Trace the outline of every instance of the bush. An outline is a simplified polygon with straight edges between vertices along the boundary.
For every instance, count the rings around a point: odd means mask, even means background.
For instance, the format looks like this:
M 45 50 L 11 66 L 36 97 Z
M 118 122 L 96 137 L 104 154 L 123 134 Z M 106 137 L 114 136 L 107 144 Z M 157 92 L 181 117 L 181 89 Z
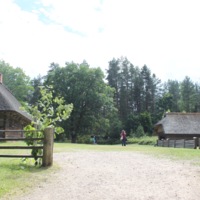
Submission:
M 145 136 L 138 138 L 139 137 L 128 138 L 128 144 L 133 144 L 148 145 L 155 145 L 157 140 L 157 137 L 155 136 L 149 137 L 151 136 Z
M 96 143 L 99 144 L 103 145 L 106 144 L 104 145 L 109 144 L 107 145 L 119 144 L 121 143 L 120 139 L 106 137 L 100 136 L 95 136 L 96 138 Z M 77 141 L 77 143 L 84 144 L 93 144 L 93 137 L 92 139 L 91 135 L 86 135 L 84 136 L 78 136 Z
M 79 136 L 77 137 L 77 141 L 76 142 L 80 144 L 92 144 L 93 142 L 90 135 L 82 135 L 84 136 Z
M 136 135 L 138 137 L 143 137 L 145 135 L 143 126 L 139 125 L 136 130 L 135 136 Z
M 157 140 L 157 137 L 155 136 L 144 136 L 142 137 L 127 137 L 127 144 L 132 144 L 149 145 L 155 145 Z M 110 145 L 121 144 L 121 140 L 120 139 L 110 138 L 98 137 L 97 135 L 97 144 L 106 145 Z M 91 135 L 85 135 L 83 136 L 78 136 L 77 141 L 77 143 L 82 144 L 93 144 L 93 139 L 92 141 Z

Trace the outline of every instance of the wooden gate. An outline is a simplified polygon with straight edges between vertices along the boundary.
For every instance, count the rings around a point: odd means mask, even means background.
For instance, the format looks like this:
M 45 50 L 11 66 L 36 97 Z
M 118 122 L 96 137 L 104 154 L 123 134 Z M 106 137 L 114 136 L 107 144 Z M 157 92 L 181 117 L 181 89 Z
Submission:
M 35 145 L 29 146 L 1 146 L 0 144 L 0 149 L 42 149 L 42 155 L 38 155 L 37 158 L 42 158 L 42 166 L 44 167 L 51 166 L 53 163 L 53 153 L 54 135 L 54 129 L 52 128 L 46 128 L 44 131 L 44 137 L 42 138 L 23 138 L 25 137 L 19 138 L 0 138 L 0 142 L 3 141 L 25 141 L 29 140 L 34 141 L 42 141 L 40 145 L 38 146 L 33 146 Z M 15 158 L 36 158 L 32 155 L 10 155 L 0 154 L 0 157 Z M 1 130 L 0 132 L 4 132 L 8 131 L 9 132 L 13 131 L 17 132 L 18 130 L 17 131 L 13 130 Z M 21 131 L 19 132 L 24 132 L 25 131 Z

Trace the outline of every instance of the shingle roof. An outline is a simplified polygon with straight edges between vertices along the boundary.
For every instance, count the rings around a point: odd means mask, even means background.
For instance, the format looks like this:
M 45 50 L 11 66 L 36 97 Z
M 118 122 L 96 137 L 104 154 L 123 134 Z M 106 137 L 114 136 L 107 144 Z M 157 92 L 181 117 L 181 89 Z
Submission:
M 4 84 L 0 83 L 0 111 L 13 111 L 18 113 L 23 116 L 26 120 L 30 121 L 32 120 L 30 116 L 25 112 L 21 110 L 20 109 L 21 105 L 18 101 L 6 87 Z
M 200 134 L 200 113 L 167 113 L 165 117 L 161 120 L 154 126 L 155 128 L 161 125 L 162 125 L 163 129 L 165 134 Z

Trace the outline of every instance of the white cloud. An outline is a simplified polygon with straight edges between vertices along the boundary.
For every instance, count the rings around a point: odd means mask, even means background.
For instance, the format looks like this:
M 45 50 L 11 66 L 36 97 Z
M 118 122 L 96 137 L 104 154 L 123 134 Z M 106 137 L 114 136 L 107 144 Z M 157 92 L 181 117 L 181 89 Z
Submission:
M 101 6 L 98 0 L 83 0 L 85 1 L 76 0 L 70 1 L 72 0 L 56 0 L 58 1 L 52 0 L 41 0 L 44 6 L 50 7 L 49 12 L 45 14 L 53 21 L 63 26 L 67 27 L 73 31 L 76 32 L 82 32 L 83 34 L 90 35 L 91 33 L 95 33 L 98 31 L 101 21 L 100 14 Z
M 200 65 L 200 60 L 198 55 L 200 43 L 200 29 L 198 25 L 198 21 L 200 14 L 198 10 L 199 4 L 198 0 L 178 0 L 174 1 L 170 0 L 166 1 L 154 0 L 106 0 L 102 3 L 98 0 L 75 0 L 71 1 L 67 0 L 38 0 L 40 7 L 31 11 L 22 10 L 13 0 L 0 0 L 0 58 L 14 66 L 18 66 L 22 68 L 32 77 L 40 74 L 45 75 L 51 62 L 57 62 L 62 65 L 67 61 L 81 62 L 84 58 L 93 67 L 99 66 L 103 69 L 108 68 L 108 62 L 114 57 L 126 56 L 133 64 L 142 67 L 145 63 L 160 79 L 165 80 L 169 78 L 181 80 L 187 75 L 193 80 L 200 81 L 200 74 L 198 74 L 198 69 Z M 44 22 L 41 17 L 48 19 L 48 23 Z

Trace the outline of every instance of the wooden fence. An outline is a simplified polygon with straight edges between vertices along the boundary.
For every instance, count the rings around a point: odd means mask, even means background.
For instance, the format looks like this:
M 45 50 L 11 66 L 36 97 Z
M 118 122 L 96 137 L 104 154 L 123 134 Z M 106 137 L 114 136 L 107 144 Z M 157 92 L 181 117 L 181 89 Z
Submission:
M 200 143 L 200 137 L 197 141 L 197 138 L 194 138 L 190 140 L 180 139 L 182 140 L 174 140 L 170 139 L 162 140 L 157 140 L 157 146 L 163 147 L 167 147 L 182 148 L 186 148 L 197 149 L 197 145 L 198 147 Z
M 0 142 L 3 141 L 25 141 L 29 140 L 34 141 L 42 141 L 40 145 L 38 146 L 33 146 L 35 145 L 29 146 L 6 146 L 0 145 L 0 150 L 3 149 L 42 149 L 42 155 L 38 155 L 37 158 L 42 158 L 42 166 L 47 167 L 47 166 L 51 166 L 53 163 L 53 152 L 54 136 L 54 132 L 53 128 L 46 128 L 44 131 L 44 138 L 4 138 L 0 138 Z M 0 154 L 0 157 L 15 158 L 36 158 L 32 155 L 21 155 L 15 154 L 17 155 L 12 155 L 6 154 L 8 155 L 2 154 Z M 18 132 L 14 130 L 1 130 L 1 132 L 9 132 L 13 131 Z M 19 131 L 22 132 L 24 131 Z

